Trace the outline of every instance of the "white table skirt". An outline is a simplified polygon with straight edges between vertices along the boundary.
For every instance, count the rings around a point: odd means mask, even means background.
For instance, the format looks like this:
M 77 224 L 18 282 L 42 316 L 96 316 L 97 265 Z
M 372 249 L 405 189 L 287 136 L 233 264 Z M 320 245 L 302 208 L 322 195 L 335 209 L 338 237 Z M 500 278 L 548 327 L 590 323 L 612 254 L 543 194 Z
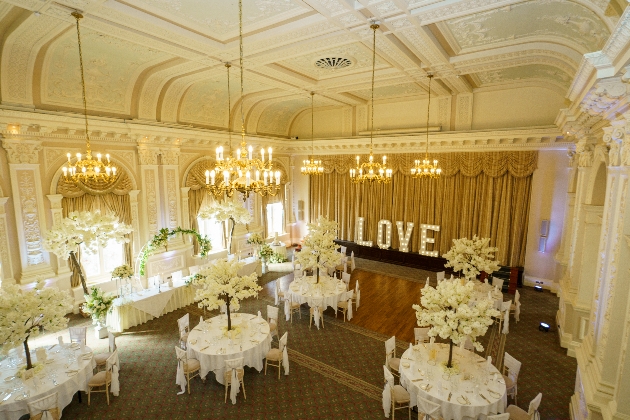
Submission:
M 69 369 L 78 370 L 77 374 L 71 377 L 65 372 L 67 361 L 63 353 L 55 353 L 61 348 L 57 345 L 48 351 L 48 359 L 54 359 L 52 363 L 46 364 L 43 373 L 39 375 L 40 385 L 36 388 L 32 379 L 26 381 L 25 385 L 30 392 L 30 397 L 20 401 L 15 401 L 17 394 L 12 395 L 9 399 L 0 405 L 0 420 L 16 420 L 23 415 L 28 413 L 27 402 L 34 401 L 56 392 L 58 393 L 58 405 L 62 410 L 71 403 L 74 395 L 79 390 L 86 391 L 88 382 L 91 378 L 96 364 L 93 357 L 87 360 L 81 358 L 81 349 L 76 350 L 77 360 Z M 5 359 L 0 365 L 0 391 L 12 392 L 13 383 L 3 380 L 16 374 L 17 369 L 8 367 L 8 360 Z M 51 372 L 56 372 L 58 385 L 53 386 L 52 381 L 46 376 Z M 85 347 L 84 352 L 91 352 L 90 347 Z M 32 361 L 38 363 L 34 355 Z M 69 349 L 68 345 L 64 345 L 64 349 Z M 21 382 L 19 378 L 14 380 Z
M 118 306 L 115 305 L 110 313 L 108 313 L 106 324 L 113 332 L 121 332 L 127 329 L 151 320 L 157 317 L 194 303 L 195 292 L 194 288 L 182 284 L 172 288 L 161 286 L 162 292 L 158 294 L 155 290 L 144 290 L 141 295 L 136 294 L 132 295 L 132 302 Z M 163 302 L 164 296 L 171 295 L 167 302 Z M 156 307 L 163 307 L 162 311 L 156 312 Z M 146 312 L 147 309 L 154 314 Z
M 287 291 L 285 291 L 285 297 L 293 302 L 306 303 L 312 307 L 315 299 L 323 299 L 323 303 L 324 309 L 331 307 L 336 310 L 338 304 L 341 299 L 342 294 L 346 292 L 345 283 L 340 282 L 336 279 L 326 276 L 320 275 L 320 282 L 322 286 L 321 292 L 315 285 L 316 277 L 308 276 L 302 279 L 291 282 Z M 303 279 L 309 283 L 311 288 L 309 293 L 308 287 Z
M 248 324 L 248 328 L 242 328 L 242 340 L 238 338 L 230 345 L 228 339 L 222 336 L 222 328 L 227 326 L 227 319 L 226 315 L 220 315 L 207 320 L 207 333 L 202 332 L 203 326 L 198 325 L 190 331 L 187 344 L 188 358 L 194 358 L 200 361 L 201 369 L 200 375 L 204 378 L 211 370 L 215 375 L 216 380 L 220 383 L 224 383 L 225 360 L 244 357 L 244 366 L 252 367 L 261 372 L 264 366 L 263 360 L 271 348 L 271 337 L 268 323 L 263 319 L 258 320 L 256 315 L 244 314 L 231 314 L 232 326 L 243 325 L 243 319 Z M 261 334 L 257 333 L 259 323 L 261 327 Z M 218 354 L 221 349 L 225 349 L 225 354 Z M 215 341 L 213 338 L 221 336 L 221 340 Z M 259 342 L 251 342 L 252 338 Z
M 440 416 L 445 420 L 478 419 L 484 420 L 489 415 L 503 413 L 507 405 L 506 387 L 496 367 L 491 366 L 488 385 L 480 384 L 480 391 L 490 402 L 485 401 L 481 396 L 466 392 L 466 386 L 461 380 L 462 374 L 466 372 L 478 377 L 481 375 L 481 371 L 487 366 L 487 362 L 481 357 L 467 350 L 463 350 L 456 347 L 453 350 L 453 359 L 460 362 L 460 374 L 456 376 L 460 379 L 458 392 L 452 392 L 450 380 L 445 379 L 440 363 L 448 359 L 448 345 L 436 344 L 439 348 L 436 365 L 432 367 L 434 376 L 432 381 L 428 380 L 426 373 L 428 366 L 428 350 L 418 346 L 416 351 L 406 350 L 401 357 L 400 376 L 400 383 L 411 393 L 411 406 L 417 406 L 417 395 L 441 406 Z M 471 405 L 461 404 L 458 400 L 459 395 L 464 395 L 470 400 Z M 494 397 L 487 391 L 488 387 L 499 393 L 501 397 Z M 432 385 L 428 392 L 421 387 L 428 383 Z M 440 380 L 445 388 L 440 395 L 439 386 Z M 494 372 L 501 382 L 494 382 Z M 453 393 L 450 401 L 448 401 L 448 394 Z M 423 378 L 423 380 L 414 382 L 413 380 Z

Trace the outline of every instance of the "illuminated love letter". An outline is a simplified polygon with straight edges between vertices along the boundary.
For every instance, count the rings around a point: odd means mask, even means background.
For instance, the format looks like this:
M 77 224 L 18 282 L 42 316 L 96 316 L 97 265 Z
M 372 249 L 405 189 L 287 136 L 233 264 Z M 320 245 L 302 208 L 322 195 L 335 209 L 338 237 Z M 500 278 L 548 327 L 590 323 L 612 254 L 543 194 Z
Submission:
M 439 231 L 441 226 L 435 225 L 421 224 L 421 241 L 419 254 L 423 255 L 435 257 L 439 256 L 438 250 L 430 251 L 426 251 L 426 243 L 435 243 L 435 239 L 431 237 L 427 237 L 427 230 Z
M 357 226 L 356 227 L 355 242 L 360 245 L 367 246 L 372 246 L 372 241 L 364 241 L 363 238 L 364 218 L 362 217 L 358 217 L 356 222 Z
M 411 235 L 413 230 L 414 224 L 413 222 L 407 222 L 407 227 L 405 232 L 403 232 L 404 221 L 398 221 L 396 222 L 399 239 L 400 244 L 399 251 L 404 252 L 409 252 L 409 243 Z
M 391 241 L 392 223 L 388 220 L 383 219 L 378 222 L 377 227 L 377 246 L 382 249 L 387 249 L 391 247 Z M 386 242 L 383 241 L 383 226 L 386 226 Z

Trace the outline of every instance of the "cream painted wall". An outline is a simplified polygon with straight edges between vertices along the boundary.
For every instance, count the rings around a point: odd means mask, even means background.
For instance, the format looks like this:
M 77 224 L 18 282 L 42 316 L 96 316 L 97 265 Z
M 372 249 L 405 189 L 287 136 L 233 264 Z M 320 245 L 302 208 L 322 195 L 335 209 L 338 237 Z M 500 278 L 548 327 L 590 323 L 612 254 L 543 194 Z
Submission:
M 565 150 L 539 151 L 538 168 L 533 174 L 529 220 L 524 274 L 527 281 L 543 280 L 550 288 L 555 289 L 554 283 L 558 283 L 561 272 L 558 268 L 554 256 L 560 245 L 568 184 L 568 158 Z M 550 221 L 550 226 L 546 249 L 544 253 L 538 252 L 541 221 L 545 219 Z
M 562 95 L 555 91 L 548 89 L 536 87 L 527 87 L 517 89 L 475 92 L 473 102 L 473 112 L 472 129 L 490 129 L 549 125 L 553 124 L 559 109 L 564 106 L 564 99 Z
M 309 217 L 310 177 L 301 174 L 300 169 L 302 161 L 308 157 L 306 156 L 294 156 L 293 183 L 293 208 L 295 212 L 296 221 L 292 228 L 292 237 L 294 243 L 299 243 L 307 233 L 306 225 L 309 223 Z M 300 219 L 298 212 L 298 201 L 304 201 L 304 218 Z

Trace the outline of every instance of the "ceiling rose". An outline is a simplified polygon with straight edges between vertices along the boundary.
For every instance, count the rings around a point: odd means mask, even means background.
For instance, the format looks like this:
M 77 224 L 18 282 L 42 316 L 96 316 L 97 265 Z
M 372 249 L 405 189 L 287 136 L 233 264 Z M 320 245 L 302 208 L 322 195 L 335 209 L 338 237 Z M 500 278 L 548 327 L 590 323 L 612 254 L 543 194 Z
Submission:
M 341 69 L 349 67 L 354 64 L 351 59 L 342 57 L 323 57 L 318 59 L 314 63 L 316 67 L 323 69 L 330 70 L 334 70 Z

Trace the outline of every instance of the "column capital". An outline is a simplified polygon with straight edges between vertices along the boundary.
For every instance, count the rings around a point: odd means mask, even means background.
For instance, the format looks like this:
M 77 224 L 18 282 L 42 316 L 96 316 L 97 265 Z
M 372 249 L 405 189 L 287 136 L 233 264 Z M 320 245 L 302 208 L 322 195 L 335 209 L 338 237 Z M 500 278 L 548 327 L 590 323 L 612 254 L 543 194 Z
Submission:
M 140 190 L 131 190 L 129 191 L 130 201 L 133 202 L 137 202 L 137 198 L 139 193 L 140 193 Z
M 140 165 L 157 165 L 157 158 L 160 152 L 158 148 L 151 148 L 144 146 L 138 146 L 138 151 L 139 161 Z
M 162 165 L 178 165 L 178 159 L 180 155 L 181 151 L 178 147 L 176 148 L 172 147 L 170 148 L 164 148 L 160 149 L 161 161 Z
M 46 195 L 46 196 L 49 200 L 51 204 L 51 209 L 61 209 L 62 207 L 61 202 L 62 204 L 63 195 L 59 194 L 56 194 L 52 195 Z
M 13 164 L 39 164 L 39 151 L 42 150 L 41 141 L 35 140 L 26 140 L 4 139 L 3 138 L 2 143 L 3 148 L 7 151 L 7 155 L 8 163 Z
M 576 148 L 575 153 L 577 157 L 578 165 L 580 167 L 588 167 L 592 166 L 594 158 L 594 152 L 593 147 L 591 144 L 581 141 L 576 144 Z

